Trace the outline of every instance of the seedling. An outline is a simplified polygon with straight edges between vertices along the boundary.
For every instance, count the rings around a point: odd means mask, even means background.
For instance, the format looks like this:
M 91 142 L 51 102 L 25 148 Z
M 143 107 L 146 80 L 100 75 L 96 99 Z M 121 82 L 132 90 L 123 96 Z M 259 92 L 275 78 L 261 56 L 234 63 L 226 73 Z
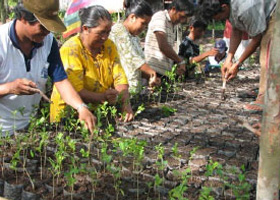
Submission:
M 165 117 L 168 117 L 174 113 L 177 112 L 177 109 L 170 107 L 166 106 L 162 106 L 161 108 L 162 112 Z

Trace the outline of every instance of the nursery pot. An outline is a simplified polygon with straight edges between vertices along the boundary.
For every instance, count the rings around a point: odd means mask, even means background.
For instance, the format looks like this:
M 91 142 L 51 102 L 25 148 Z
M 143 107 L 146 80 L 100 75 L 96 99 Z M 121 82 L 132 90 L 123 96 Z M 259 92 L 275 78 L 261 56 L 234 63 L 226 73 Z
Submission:
M 2 179 L 0 179 L 0 196 L 3 196 L 4 194 L 4 180 Z
M 26 191 L 27 190 L 22 190 L 22 195 L 21 200 L 39 200 L 40 199 L 40 195 L 30 192 Z
M 23 187 L 23 184 L 15 185 L 17 184 L 11 184 L 6 181 L 5 180 L 4 187 L 4 197 L 9 199 L 10 200 L 20 200 L 21 198 L 22 191 Z

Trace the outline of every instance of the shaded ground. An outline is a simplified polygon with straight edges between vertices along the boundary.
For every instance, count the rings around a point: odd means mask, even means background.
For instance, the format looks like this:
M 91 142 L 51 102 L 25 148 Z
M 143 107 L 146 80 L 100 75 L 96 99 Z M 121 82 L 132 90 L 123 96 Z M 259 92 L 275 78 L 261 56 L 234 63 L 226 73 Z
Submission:
M 234 166 L 241 167 L 243 164 L 245 168 L 246 180 L 253 185 L 250 199 L 254 197 L 257 175 L 259 142 L 257 137 L 237 123 L 232 117 L 233 116 L 253 124 L 259 121 L 262 115 L 258 114 L 252 114 L 243 110 L 242 106 L 254 99 L 237 98 L 239 92 L 244 91 L 248 91 L 256 86 L 258 82 L 258 66 L 255 66 L 239 73 L 239 78 L 229 84 L 226 91 L 227 99 L 221 101 L 221 82 L 219 73 L 214 74 L 204 82 L 190 81 L 182 85 L 182 89 L 179 93 L 180 99 L 163 104 L 177 109 L 177 112 L 172 116 L 164 118 L 158 109 L 159 105 L 152 106 L 141 113 L 137 120 L 128 124 L 119 127 L 118 134 L 124 137 L 137 137 L 135 138 L 146 140 L 151 150 L 146 152 L 147 159 L 151 161 L 150 155 L 154 154 L 153 147 L 162 142 L 165 150 L 165 160 L 171 157 L 172 148 L 177 142 L 180 156 L 180 169 L 191 168 L 194 179 L 189 187 L 197 189 L 186 195 L 191 199 L 197 199 L 197 190 L 206 185 L 213 185 L 221 179 L 213 177 L 206 178 L 204 175 L 206 171 L 205 167 L 211 161 L 217 161 L 227 169 L 234 168 Z M 216 194 L 215 199 L 230 199 L 231 194 L 226 194 L 224 190 L 219 190 L 219 184 L 215 190 Z M 172 174 L 172 167 L 167 167 L 168 171 L 166 179 L 171 181 L 173 179 L 167 176 Z M 196 146 L 198 149 L 190 160 L 190 153 Z M 228 175 L 237 180 L 239 173 L 233 173 Z

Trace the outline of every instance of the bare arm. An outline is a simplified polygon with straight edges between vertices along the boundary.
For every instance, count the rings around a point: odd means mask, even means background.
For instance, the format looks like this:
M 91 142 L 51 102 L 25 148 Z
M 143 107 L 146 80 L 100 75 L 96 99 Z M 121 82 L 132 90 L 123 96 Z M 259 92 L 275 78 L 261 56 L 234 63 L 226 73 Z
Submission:
M 197 56 L 192 58 L 190 61 L 190 63 L 194 63 L 194 62 L 198 63 L 200 62 L 209 56 L 215 56 L 218 52 L 219 51 L 215 48 L 212 49 Z
M 105 94 L 103 93 L 97 93 L 89 91 L 85 89 L 81 89 L 83 90 L 79 91 L 79 94 L 84 102 L 89 103 L 101 103 L 105 101 L 106 101 Z
M 262 38 L 262 34 L 260 34 L 254 37 L 252 37 L 250 42 L 241 56 L 239 60 L 239 64 L 240 63 L 244 62 L 247 58 L 255 52 L 257 48 L 260 44 Z
M 222 79 L 226 78 L 227 80 L 229 70 L 232 66 L 233 65 L 232 60 L 239 45 L 242 39 L 242 31 L 239 30 L 233 27 L 232 30 L 230 40 L 229 52 L 226 59 L 224 64 L 221 69 L 222 75 Z M 227 77 L 224 76 L 227 75 Z
M 167 57 L 173 60 L 174 62 L 179 63 L 183 61 L 183 58 L 179 57 L 175 51 L 174 51 L 173 47 L 169 45 L 167 41 L 167 37 L 165 33 L 160 31 L 156 31 L 155 33 L 157 41 L 158 41 L 159 48 L 162 53 Z M 185 64 L 182 64 L 178 66 L 176 71 L 177 75 L 183 75 L 185 72 L 186 71 Z
M 144 63 L 140 68 L 140 69 L 143 73 L 144 77 L 148 79 L 153 76 L 156 76 L 156 73 L 148 64 Z
M 95 125 L 95 121 L 96 119 L 95 117 L 86 107 L 82 106 L 83 102 L 79 95 L 75 90 L 71 84 L 68 79 L 64 79 L 64 80 L 57 82 L 54 83 L 62 98 L 67 104 L 71 106 L 78 111 L 80 120 L 85 122 L 86 127 L 92 132 Z
M 167 57 L 171 59 L 177 63 L 181 62 L 183 59 L 179 57 L 175 51 L 174 51 L 173 47 L 169 45 L 167 41 L 167 37 L 165 33 L 160 31 L 156 31 L 158 32 L 155 32 L 156 38 L 157 39 L 160 51 Z

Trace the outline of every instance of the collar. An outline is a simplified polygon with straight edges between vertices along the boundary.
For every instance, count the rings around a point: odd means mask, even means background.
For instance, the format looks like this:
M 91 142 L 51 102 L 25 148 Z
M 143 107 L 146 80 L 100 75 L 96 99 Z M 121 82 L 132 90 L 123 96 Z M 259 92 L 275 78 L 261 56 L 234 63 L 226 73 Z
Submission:
M 18 40 L 16 33 L 16 28 L 15 30 L 16 21 L 18 20 L 14 19 L 12 23 L 9 30 L 9 34 L 8 32 L 11 41 L 12 41 L 13 46 L 19 49 L 20 49 L 19 43 Z M 34 46 L 34 48 L 39 48 L 44 45 L 42 44 L 44 43 L 39 43 L 33 42 Z
M 79 44 L 86 53 L 92 57 L 98 59 L 96 58 L 102 58 L 104 54 L 105 45 L 106 41 L 104 43 L 101 48 L 99 53 L 94 57 L 92 55 L 92 54 L 89 49 L 88 49 L 83 45 L 80 35 L 80 34 L 79 32 L 76 36 L 76 40 L 78 40 Z
M 168 10 L 164 10 L 166 17 L 167 18 L 170 23 L 171 21 L 170 14 L 169 16 Z

